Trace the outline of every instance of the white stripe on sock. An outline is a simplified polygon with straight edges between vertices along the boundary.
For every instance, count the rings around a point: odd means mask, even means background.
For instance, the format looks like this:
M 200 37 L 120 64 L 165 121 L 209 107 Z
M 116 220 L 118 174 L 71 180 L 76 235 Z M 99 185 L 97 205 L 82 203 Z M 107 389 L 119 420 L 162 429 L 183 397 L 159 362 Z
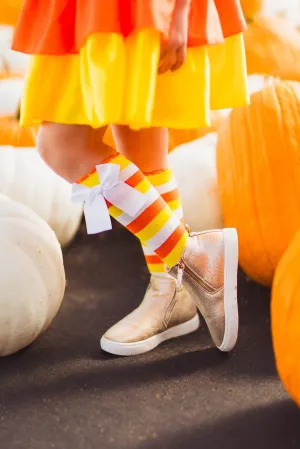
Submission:
M 131 163 L 120 172 L 120 178 L 122 181 L 126 181 L 127 180 L 137 172 L 139 171 L 138 167 Z
M 144 206 L 135 217 L 131 217 L 125 213 L 124 213 L 117 218 L 117 219 L 122 225 L 127 227 L 129 225 L 138 217 L 151 205 L 159 198 L 159 194 L 158 193 L 154 187 L 152 187 L 144 194 L 147 198 L 146 204 Z
M 173 209 L 173 214 L 176 218 L 181 220 L 183 217 L 183 210 L 181 206 L 178 209 L 174 210 Z
M 155 186 L 155 187 L 160 194 L 162 194 L 170 192 L 176 189 L 177 187 L 176 181 L 173 178 L 172 180 L 166 183 L 159 185 Z
M 145 255 L 145 256 L 154 255 L 155 255 L 154 251 L 148 246 L 144 245 L 142 245 L 143 251 Z

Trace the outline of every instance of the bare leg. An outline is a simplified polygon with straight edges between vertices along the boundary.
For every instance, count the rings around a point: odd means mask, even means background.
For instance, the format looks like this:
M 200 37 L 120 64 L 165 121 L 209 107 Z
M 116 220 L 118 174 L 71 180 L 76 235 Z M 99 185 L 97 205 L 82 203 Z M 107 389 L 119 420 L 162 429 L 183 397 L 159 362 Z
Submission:
M 59 175 L 71 183 L 74 182 L 85 174 L 91 171 L 97 164 L 101 164 L 104 160 L 116 153 L 112 148 L 104 144 L 102 141 L 106 128 L 105 127 L 95 130 L 88 126 L 84 125 L 68 125 L 45 122 L 40 127 L 37 139 L 37 148 L 41 156 L 47 164 Z
M 164 128 L 155 128 L 145 129 L 138 131 L 134 131 L 125 126 L 115 126 L 112 127 L 114 137 L 118 151 L 138 166 L 143 173 L 152 173 L 158 171 L 168 169 L 168 130 Z

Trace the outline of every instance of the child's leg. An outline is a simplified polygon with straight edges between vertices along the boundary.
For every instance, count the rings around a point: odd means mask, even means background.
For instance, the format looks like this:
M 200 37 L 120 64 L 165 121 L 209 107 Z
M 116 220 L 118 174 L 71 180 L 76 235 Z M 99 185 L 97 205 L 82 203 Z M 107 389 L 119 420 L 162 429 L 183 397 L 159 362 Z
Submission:
M 103 136 L 106 130 L 106 126 L 98 130 L 94 130 L 90 127 L 85 125 L 68 125 L 45 122 L 40 127 L 37 138 L 37 148 L 41 156 L 51 169 L 70 183 L 74 182 L 85 174 L 91 171 L 95 166 L 116 153 L 113 149 L 102 142 Z
M 151 128 L 135 132 L 126 127 L 112 127 L 115 141 L 118 151 L 137 165 L 151 183 L 166 202 L 174 213 L 181 219 L 183 218 L 180 196 L 172 171 L 169 167 L 168 160 L 168 130 L 161 128 Z M 164 263 L 156 254 L 152 249 L 145 245 L 142 246 L 150 274 L 168 276 Z
M 167 169 L 169 165 L 168 162 L 168 130 L 164 128 L 155 128 L 145 129 L 138 131 L 134 131 L 127 127 L 123 126 L 112 126 L 113 134 L 117 149 L 121 154 L 133 162 L 144 173 L 150 173 Z
M 144 173 L 148 180 L 155 188 L 168 205 L 173 212 L 173 214 L 181 220 L 183 220 L 183 211 L 179 191 L 171 169 L 170 168 L 165 170 L 149 173 Z M 150 273 L 153 274 L 166 277 L 170 276 L 167 271 L 164 263 L 147 245 L 142 245 L 143 250 L 148 268 Z

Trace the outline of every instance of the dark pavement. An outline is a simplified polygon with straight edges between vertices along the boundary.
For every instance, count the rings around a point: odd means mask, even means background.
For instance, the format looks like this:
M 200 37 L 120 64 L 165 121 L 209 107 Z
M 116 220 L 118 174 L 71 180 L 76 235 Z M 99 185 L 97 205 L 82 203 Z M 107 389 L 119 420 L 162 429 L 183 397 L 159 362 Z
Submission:
M 84 228 L 79 234 L 73 244 L 65 253 L 65 263 L 68 285 L 62 309 L 49 330 L 30 347 L 16 355 L 0 360 L 0 449 L 198 449 L 281 449 L 300 448 L 300 412 L 283 390 L 275 370 L 270 334 L 269 305 L 269 292 L 246 279 L 241 272 L 239 282 L 240 316 L 240 336 L 235 352 L 229 356 L 220 353 L 213 348 L 205 326 L 198 332 L 180 339 L 165 343 L 151 353 L 131 358 L 121 358 L 107 355 L 100 350 L 99 339 L 106 329 L 134 308 L 142 298 L 148 279 L 142 253 L 136 240 L 122 229 L 116 228 L 113 232 L 97 236 L 86 236 Z

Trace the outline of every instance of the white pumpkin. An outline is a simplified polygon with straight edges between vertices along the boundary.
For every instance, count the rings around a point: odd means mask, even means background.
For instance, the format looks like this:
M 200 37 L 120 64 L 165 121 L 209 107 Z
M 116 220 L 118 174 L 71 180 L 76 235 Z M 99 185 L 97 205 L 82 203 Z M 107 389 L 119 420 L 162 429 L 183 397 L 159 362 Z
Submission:
M 180 191 L 182 202 L 185 222 L 189 225 L 192 231 L 200 231 L 222 227 L 223 223 L 221 208 L 218 191 L 216 165 L 216 145 L 217 137 L 216 133 L 211 133 L 204 137 L 182 145 L 176 148 L 170 155 L 170 165 L 172 169 Z
M 10 74 L 17 74 L 24 77 L 29 61 L 29 55 L 21 53 L 8 49 L 3 49 L 2 51 L 0 50 L 1 55 L 0 72 L 7 72 Z
M 248 87 L 249 93 L 250 95 L 256 92 L 261 90 L 267 85 L 273 82 L 274 78 L 270 76 L 264 75 L 249 75 L 247 78 L 248 83 Z
M 0 52 L 1 52 L 10 48 L 11 46 L 13 37 L 14 29 L 12 26 L 4 25 L 0 25 Z
M 273 0 L 264 0 L 263 9 L 262 7 L 262 12 L 267 15 L 284 17 L 290 21 L 291 25 L 298 25 L 300 22 L 300 7 L 299 0 L 283 0 L 279 1 Z
M 7 116 L 15 116 L 18 110 L 20 102 L 22 95 L 24 84 L 24 78 L 10 78 L 0 79 L 0 117 Z
M 8 26 L 2 25 L 0 28 L 0 76 L 4 73 L 10 73 L 23 75 L 25 74 L 29 59 L 29 55 L 18 52 L 11 50 L 12 41 L 14 29 L 12 26 Z
M 79 227 L 82 215 L 82 205 L 76 204 L 71 201 L 71 185 L 53 172 L 43 161 L 36 150 L 32 148 L 20 148 L 6 147 L 2 146 L 0 149 L 0 192 L 6 195 L 10 198 L 24 204 L 34 210 L 40 217 L 44 219 L 53 230 L 62 246 L 66 246 L 73 238 Z
M 48 225 L 30 209 L 23 205 L 13 201 L 0 194 L 0 252 L 2 260 L 0 268 L 0 356 L 12 354 L 32 343 L 50 324 L 57 313 L 63 298 L 65 287 L 65 275 L 61 248 L 54 233 Z

